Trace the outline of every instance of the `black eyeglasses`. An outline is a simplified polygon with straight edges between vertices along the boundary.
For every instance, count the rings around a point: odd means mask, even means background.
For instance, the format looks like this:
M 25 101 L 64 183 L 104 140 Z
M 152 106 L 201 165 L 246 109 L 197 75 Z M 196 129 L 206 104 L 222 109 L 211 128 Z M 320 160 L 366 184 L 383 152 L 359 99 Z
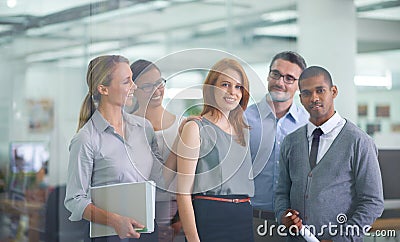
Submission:
M 292 84 L 297 80 L 299 80 L 290 75 L 282 75 L 279 71 L 275 70 L 271 70 L 269 73 L 269 77 L 275 80 L 279 80 L 282 76 L 283 78 L 284 83 L 288 84 Z
M 137 88 L 142 90 L 147 93 L 149 93 L 155 90 L 156 89 L 163 89 L 165 87 L 166 83 L 166 79 L 162 78 L 161 77 L 158 81 L 153 84 L 145 84 Z

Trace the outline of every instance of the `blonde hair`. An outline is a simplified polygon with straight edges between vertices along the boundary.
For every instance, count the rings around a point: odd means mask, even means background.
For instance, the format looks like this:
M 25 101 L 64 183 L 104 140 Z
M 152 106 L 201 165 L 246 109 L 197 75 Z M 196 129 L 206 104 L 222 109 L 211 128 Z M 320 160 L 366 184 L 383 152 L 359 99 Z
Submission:
M 115 68 L 116 64 L 121 63 L 126 63 L 129 65 L 128 59 L 122 56 L 116 55 L 105 55 L 94 58 L 89 62 L 86 78 L 87 84 L 89 89 L 87 94 L 81 106 L 78 127 L 77 131 L 79 131 L 86 123 L 90 118 L 96 109 L 95 103 L 99 104 L 101 96 L 97 89 L 99 85 L 109 86 L 112 79 L 112 75 Z
M 233 59 L 225 58 L 216 63 L 211 69 L 208 74 L 205 80 L 203 87 L 203 92 L 204 106 L 201 115 L 211 112 L 211 115 L 217 115 L 218 119 L 223 114 L 216 108 L 216 104 L 214 92 L 216 83 L 220 75 L 227 75 L 223 73 L 228 69 L 231 69 L 235 71 L 240 75 L 242 83 L 243 88 L 241 89 L 242 97 L 237 107 L 229 113 L 228 119 L 235 131 L 237 135 L 237 142 L 245 147 L 246 143 L 244 136 L 244 129 L 249 127 L 245 122 L 243 117 L 243 113 L 247 106 L 249 99 L 249 83 L 248 78 L 243 68 L 238 61 Z

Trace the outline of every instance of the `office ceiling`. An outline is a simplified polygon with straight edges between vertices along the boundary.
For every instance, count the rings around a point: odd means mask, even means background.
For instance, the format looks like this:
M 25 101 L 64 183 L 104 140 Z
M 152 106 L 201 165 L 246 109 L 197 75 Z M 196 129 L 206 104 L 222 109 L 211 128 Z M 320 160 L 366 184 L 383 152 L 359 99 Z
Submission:
M 265 0 L 176 0 L 162 1 L 138 0 L 24 0 L 5 0 L 0 3 L 0 51 L 11 51 L 14 58 L 24 58 L 29 63 L 63 61 L 71 60 L 77 63 L 79 58 L 118 51 L 124 53 L 129 57 L 155 59 L 172 52 L 188 48 L 207 47 L 231 51 L 252 63 L 263 62 L 277 50 L 296 46 L 297 30 L 296 0 L 269 1 Z M 357 11 L 357 38 L 358 53 L 363 53 L 363 59 L 383 63 L 399 75 L 400 49 L 400 0 L 355 0 Z M 389 57 L 390 62 L 386 63 Z

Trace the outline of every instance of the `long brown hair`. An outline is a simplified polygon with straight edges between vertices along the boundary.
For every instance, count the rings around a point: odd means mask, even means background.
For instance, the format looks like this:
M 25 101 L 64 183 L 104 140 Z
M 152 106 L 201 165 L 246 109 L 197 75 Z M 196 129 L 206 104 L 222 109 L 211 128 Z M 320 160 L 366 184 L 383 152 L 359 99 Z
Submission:
M 89 63 L 86 77 L 86 81 L 89 89 L 87 94 L 82 104 L 79 117 L 78 129 L 76 130 L 79 131 L 83 127 L 90 118 L 96 109 L 97 104 L 100 102 L 101 96 L 97 89 L 99 85 L 109 86 L 112 79 L 112 74 L 115 69 L 116 64 L 121 63 L 126 63 L 129 65 L 128 59 L 122 56 L 116 55 L 103 55 L 105 56 L 100 56 L 93 59 Z
M 242 82 L 242 97 L 238 106 L 234 110 L 230 111 L 228 119 L 235 131 L 237 135 L 237 142 L 245 147 L 246 143 L 244 136 L 244 128 L 250 128 L 245 122 L 243 117 L 243 113 L 247 106 L 249 99 L 249 83 L 248 78 L 243 68 L 237 60 L 225 58 L 216 63 L 211 69 L 208 74 L 205 80 L 203 87 L 203 92 L 204 106 L 201 115 L 211 112 L 211 115 L 215 115 L 219 118 L 221 118 L 222 113 L 216 108 L 216 104 L 214 92 L 216 83 L 219 76 L 224 75 L 224 71 L 231 69 L 235 71 L 240 75 Z

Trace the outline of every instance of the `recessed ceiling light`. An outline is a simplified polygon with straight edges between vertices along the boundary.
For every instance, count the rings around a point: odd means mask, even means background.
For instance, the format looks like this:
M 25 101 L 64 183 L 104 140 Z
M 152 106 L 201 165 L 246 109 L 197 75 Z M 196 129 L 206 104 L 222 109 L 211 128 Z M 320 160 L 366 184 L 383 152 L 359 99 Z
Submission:
M 361 86 L 380 87 L 385 87 L 390 90 L 392 87 L 392 76 L 390 71 L 386 71 L 386 72 L 385 76 L 375 76 L 366 75 L 362 76 L 360 75 L 356 75 L 354 78 L 354 82 L 356 86 Z
M 17 4 L 17 0 L 7 0 L 7 6 L 10 8 L 14 8 Z

